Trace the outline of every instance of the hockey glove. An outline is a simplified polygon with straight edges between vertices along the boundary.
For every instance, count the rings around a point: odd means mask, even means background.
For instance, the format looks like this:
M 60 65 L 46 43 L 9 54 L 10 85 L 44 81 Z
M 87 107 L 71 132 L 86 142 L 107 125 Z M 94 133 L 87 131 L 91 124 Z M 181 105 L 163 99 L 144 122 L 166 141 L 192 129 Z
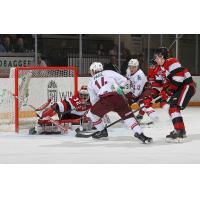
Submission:
M 117 93 L 117 94 L 121 95 L 125 94 L 123 92 L 123 89 L 119 87 L 118 87 L 116 91 Z
M 172 90 L 172 89 L 168 87 L 167 89 L 166 87 L 166 94 L 169 96 L 173 96 L 174 92 L 174 90 Z
M 162 98 L 162 100 L 167 100 L 168 98 L 167 92 L 164 90 L 163 89 L 160 93 L 160 95 Z
M 151 105 L 151 99 L 149 98 L 147 98 L 143 100 L 144 104 L 145 109 L 146 108 L 149 108 Z
M 116 94 L 123 95 L 124 94 L 123 91 L 124 90 L 117 85 L 112 85 L 111 87 L 112 91 L 116 91 L 118 93 Z

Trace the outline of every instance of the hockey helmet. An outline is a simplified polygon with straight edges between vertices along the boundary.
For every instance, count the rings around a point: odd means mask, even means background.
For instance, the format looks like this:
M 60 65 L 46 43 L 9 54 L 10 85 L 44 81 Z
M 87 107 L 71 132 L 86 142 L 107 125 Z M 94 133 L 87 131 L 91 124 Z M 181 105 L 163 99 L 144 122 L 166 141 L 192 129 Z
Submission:
M 88 100 L 89 99 L 89 95 L 87 85 L 82 85 L 79 91 L 79 97 L 84 100 Z
M 95 73 L 103 71 L 103 67 L 102 63 L 98 62 L 93 62 L 90 66 L 90 71 L 91 75 L 94 75 Z
M 139 67 L 139 61 L 136 59 L 131 59 L 128 63 L 128 67 L 133 66 L 137 68 Z

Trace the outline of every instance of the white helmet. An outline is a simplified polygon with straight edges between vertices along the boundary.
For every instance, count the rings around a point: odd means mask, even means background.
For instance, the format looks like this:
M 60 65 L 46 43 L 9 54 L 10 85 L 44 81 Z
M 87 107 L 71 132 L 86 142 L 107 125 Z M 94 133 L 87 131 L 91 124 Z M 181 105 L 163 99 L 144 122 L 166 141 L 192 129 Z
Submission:
M 90 72 L 94 73 L 98 72 L 103 71 L 103 67 L 102 63 L 98 62 L 93 62 L 90 66 Z
M 139 66 L 139 61 L 136 59 L 132 59 L 128 62 L 128 66 L 134 66 L 138 68 Z

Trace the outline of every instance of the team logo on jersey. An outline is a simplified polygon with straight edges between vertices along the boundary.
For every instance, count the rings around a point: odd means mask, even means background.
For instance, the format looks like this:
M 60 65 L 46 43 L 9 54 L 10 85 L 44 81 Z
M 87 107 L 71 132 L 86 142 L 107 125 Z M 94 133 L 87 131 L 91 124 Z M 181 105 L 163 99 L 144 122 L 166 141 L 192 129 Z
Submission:
M 138 80 L 141 80 L 141 76 L 139 74 L 138 76 Z
M 48 99 L 52 99 L 54 101 L 52 102 L 57 102 L 58 100 L 58 90 L 56 82 L 53 80 L 52 80 L 48 83 L 47 90 L 47 97 Z

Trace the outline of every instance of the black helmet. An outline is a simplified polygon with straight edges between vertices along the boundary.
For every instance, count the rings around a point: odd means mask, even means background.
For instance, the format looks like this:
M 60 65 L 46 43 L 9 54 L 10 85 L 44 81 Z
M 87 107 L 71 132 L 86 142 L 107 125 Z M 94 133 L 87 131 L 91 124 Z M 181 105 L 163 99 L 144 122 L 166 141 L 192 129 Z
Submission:
M 164 47 L 160 47 L 156 49 L 154 53 L 154 55 L 158 54 L 156 55 L 162 55 L 164 59 L 167 59 L 169 56 L 169 52 L 168 48 Z

